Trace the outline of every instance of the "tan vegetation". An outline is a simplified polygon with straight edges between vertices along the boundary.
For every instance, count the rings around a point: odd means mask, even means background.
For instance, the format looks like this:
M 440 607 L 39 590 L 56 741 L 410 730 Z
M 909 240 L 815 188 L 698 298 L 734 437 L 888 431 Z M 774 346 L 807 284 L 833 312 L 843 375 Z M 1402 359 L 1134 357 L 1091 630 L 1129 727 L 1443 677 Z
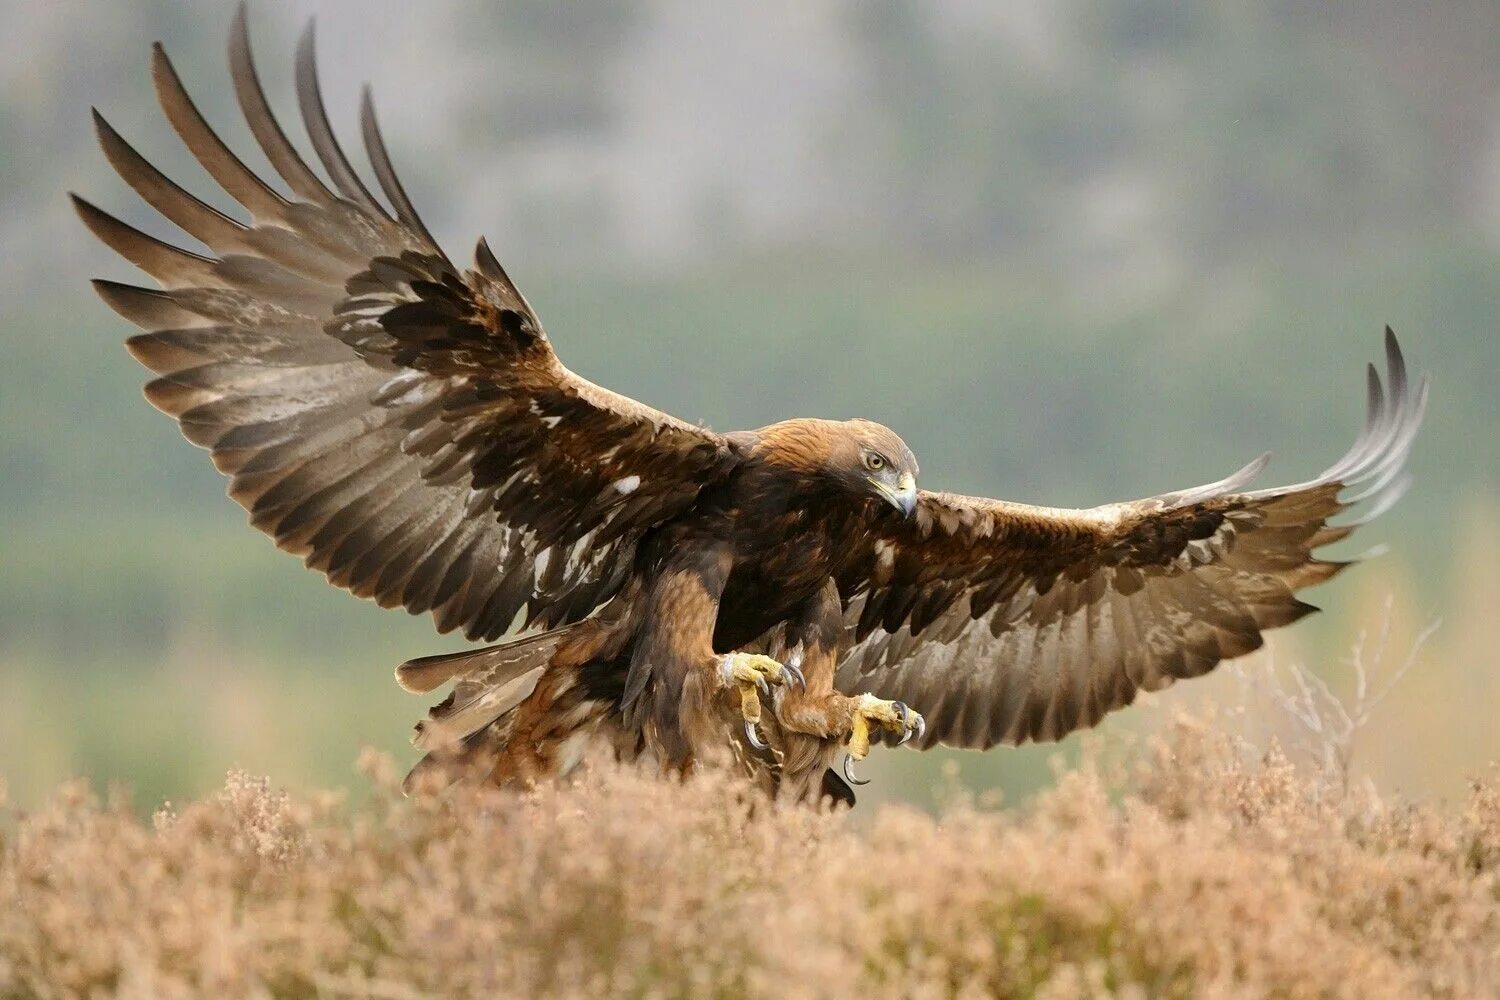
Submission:
M 121 802 L 101 803 L 77 785 L 10 827 L 0 860 L 0 996 L 924 996 L 1489 996 L 1500 983 L 1500 776 L 1476 782 L 1461 808 L 1399 806 L 1346 786 L 1337 772 L 1297 764 L 1274 748 L 1255 755 L 1215 727 L 1179 722 L 1137 754 L 1097 756 L 1022 811 L 996 812 L 956 795 L 937 818 L 903 807 L 834 814 L 769 806 L 734 782 L 705 777 L 681 784 L 602 767 L 571 787 L 478 799 L 404 800 L 391 793 L 392 764 L 372 754 L 365 767 L 386 793 L 355 810 L 335 796 L 293 798 L 239 773 L 216 795 L 145 822 Z

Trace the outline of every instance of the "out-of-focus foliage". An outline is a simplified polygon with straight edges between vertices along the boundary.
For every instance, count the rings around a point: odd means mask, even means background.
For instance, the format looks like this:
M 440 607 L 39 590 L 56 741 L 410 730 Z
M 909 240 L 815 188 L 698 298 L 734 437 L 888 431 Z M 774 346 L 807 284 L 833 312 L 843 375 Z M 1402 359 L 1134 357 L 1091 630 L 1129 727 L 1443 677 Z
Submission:
M 1361 366 L 1389 321 L 1437 383 L 1409 498 L 1351 545 L 1390 542 L 1392 570 L 1362 569 L 1314 597 L 1335 613 L 1297 628 L 1292 639 L 1330 665 L 1392 586 L 1415 628 L 1441 614 L 1448 622 L 1410 683 L 1421 695 L 1386 711 L 1413 724 L 1390 732 L 1423 748 L 1369 759 L 1374 772 L 1412 789 L 1446 790 L 1498 748 L 1461 709 L 1494 702 L 1491 558 L 1500 439 L 1491 433 L 1500 349 L 1500 82 L 1494 9 L 1470 3 L 1433 18 L 1394 1 L 1313 4 L 849 1 L 744 5 L 438 1 L 425 5 L 305 0 L 250 9 L 263 77 L 290 118 L 290 57 L 300 20 L 316 12 L 329 107 L 352 144 L 357 83 L 372 80 L 390 146 L 415 200 L 456 259 L 484 232 L 540 311 L 565 361 L 594 380 L 724 430 L 801 414 L 874 417 L 898 428 L 922 460 L 924 485 L 1078 506 L 1215 479 L 1266 447 L 1278 452 L 1268 477 L 1300 479 L 1340 453 L 1359 422 Z M 168 234 L 104 166 L 88 128 L 90 103 L 190 189 L 223 205 L 155 112 L 147 69 L 148 42 L 163 38 L 196 99 L 238 151 L 252 147 L 235 114 L 222 50 L 233 5 L 66 1 L 8 9 L 0 67 L 0 627 L 0 768 L 28 800 L 68 771 L 135 781 L 144 799 L 200 791 L 231 762 L 316 785 L 342 780 L 348 748 L 366 740 L 396 750 L 416 707 L 387 680 L 391 663 L 456 644 L 428 626 L 339 595 L 246 528 L 207 461 L 138 398 L 142 373 L 119 346 L 128 330 L 87 291 L 87 277 L 135 278 L 71 219 L 62 191 L 74 187 L 153 232 Z M 1021 790 L 1045 779 L 1042 753 L 965 758 L 965 772 Z M 912 755 L 890 755 L 887 787 L 916 798 L 930 775 Z
M 0 995 L 457 996 L 1060 996 L 1481 996 L 1500 986 L 1500 789 L 1487 777 L 1454 806 L 1413 808 L 1342 788 L 1335 774 L 1301 768 L 1273 748 L 1248 759 L 1243 745 L 1185 722 L 1132 762 L 1076 770 L 1022 813 L 993 813 L 955 795 L 940 819 L 892 806 L 862 820 L 757 801 L 741 782 L 707 774 L 685 784 L 607 767 L 569 788 L 435 800 L 395 800 L 389 763 L 370 761 L 388 789 L 370 805 L 352 809 L 336 795 L 291 797 L 241 773 L 204 800 L 164 809 L 150 822 L 73 784 L 0 837 Z

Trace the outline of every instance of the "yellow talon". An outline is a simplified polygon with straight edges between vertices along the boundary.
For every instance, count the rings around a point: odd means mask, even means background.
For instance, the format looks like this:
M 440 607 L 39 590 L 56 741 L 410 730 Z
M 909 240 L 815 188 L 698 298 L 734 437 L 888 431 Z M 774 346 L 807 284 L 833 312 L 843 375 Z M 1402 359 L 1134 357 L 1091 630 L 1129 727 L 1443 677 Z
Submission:
M 851 759 L 858 761 L 865 759 L 870 751 L 872 732 L 872 724 L 881 726 L 901 735 L 899 742 L 904 744 L 914 736 L 920 737 L 925 731 L 925 719 L 902 702 L 880 699 L 870 694 L 863 694 L 857 700 L 852 720 L 850 736 L 845 749 Z
M 720 675 L 726 685 L 734 685 L 738 691 L 747 740 L 758 749 L 765 749 L 766 745 L 757 734 L 755 728 L 761 719 L 761 694 L 769 694 L 771 685 L 806 685 L 802 673 L 794 664 L 783 664 L 770 657 L 759 654 L 738 652 L 725 655 L 720 662 Z

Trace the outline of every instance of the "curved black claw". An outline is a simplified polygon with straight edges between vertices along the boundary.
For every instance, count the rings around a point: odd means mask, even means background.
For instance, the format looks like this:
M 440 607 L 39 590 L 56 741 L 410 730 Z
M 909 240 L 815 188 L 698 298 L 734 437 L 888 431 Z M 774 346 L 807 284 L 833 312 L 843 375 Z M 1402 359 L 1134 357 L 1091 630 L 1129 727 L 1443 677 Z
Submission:
M 902 733 L 901 737 L 898 741 L 897 746 L 903 745 L 911 739 L 915 728 L 909 724 L 913 712 L 904 702 L 896 701 L 891 704 L 897 714 Z
M 785 682 L 789 688 L 793 683 L 803 690 L 806 690 L 806 678 L 797 661 L 798 658 L 794 658 L 783 664 L 783 668 L 787 675 Z
M 926 728 L 925 717 L 918 715 L 916 723 L 913 731 L 916 739 L 920 740 L 925 734 Z
M 755 680 L 756 685 L 762 695 L 768 697 L 770 696 L 770 691 L 769 684 L 763 676 L 757 674 Z
M 757 732 L 755 723 L 748 720 L 744 722 L 744 730 L 747 741 L 753 747 L 758 750 L 765 750 L 769 749 L 769 745 L 761 739 Z
M 842 769 L 845 780 L 851 785 L 857 786 L 869 784 L 871 779 L 861 779 L 856 776 L 853 771 L 853 760 L 852 756 L 846 754 L 843 763 Z

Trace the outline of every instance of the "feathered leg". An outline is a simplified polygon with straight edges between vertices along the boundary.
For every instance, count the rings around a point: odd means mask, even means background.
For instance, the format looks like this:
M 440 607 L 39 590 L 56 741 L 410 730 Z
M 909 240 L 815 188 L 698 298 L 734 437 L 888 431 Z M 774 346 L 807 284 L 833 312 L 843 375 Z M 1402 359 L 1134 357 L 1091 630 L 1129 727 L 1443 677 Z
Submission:
M 623 699 L 625 727 L 643 732 L 646 744 L 665 765 L 684 769 L 696 762 L 729 755 L 732 737 L 725 730 L 737 719 L 752 744 L 762 744 L 755 727 L 761 722 L 761 694 L 769 695 L 772 687 L 800 683 L 801 673 L 765 655 L 735 651 L 722 655 L 715 653 L 713 639 L 719 604 L 734 559 L 730 546 L 714 538 L 680 539 L 651 587 L 640 637 L 633 651 Z
M 854 784 L 863 783 L 853 778 L 847 760 L 861 760 L 868 755 L 873 732 L 885 727 L 900 735 L 901 743 L 926 727 L 922 717 L 902 703 L 882 700 L 868 694 L 850 697 L 835 690 L 834 679 L 843 627 L 843 611 L 836 585 L 830 577 L 785 634 L 786 662 L 798 662 L 806 678 L 804 687 L 783 689 L 776 702 L 776 717 L 779 724 L 783 793 L 804 799 L 823 792 L 824 772 L 830 768 L 841 749 L 846 755 L 844 774 Z

